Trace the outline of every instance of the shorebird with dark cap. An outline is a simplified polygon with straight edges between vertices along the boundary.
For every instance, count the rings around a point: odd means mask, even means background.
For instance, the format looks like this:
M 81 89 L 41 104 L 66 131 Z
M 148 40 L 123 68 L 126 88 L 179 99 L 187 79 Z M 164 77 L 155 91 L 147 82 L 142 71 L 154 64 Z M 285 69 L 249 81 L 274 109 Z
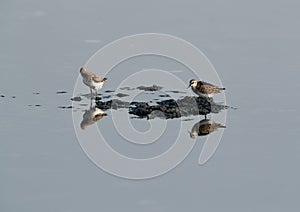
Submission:
M 191 87 L 194 93 L 195 93 L 200 96 L 205 97 L 211 97 L 216 94 L 220 93 L 221 91 L 225 90 L 225 88 L 219 87 L 215 85 L 202 81 L 198 81 L 194 79 L 193 79 L 191 80 L 190 80 L 188 88 Z

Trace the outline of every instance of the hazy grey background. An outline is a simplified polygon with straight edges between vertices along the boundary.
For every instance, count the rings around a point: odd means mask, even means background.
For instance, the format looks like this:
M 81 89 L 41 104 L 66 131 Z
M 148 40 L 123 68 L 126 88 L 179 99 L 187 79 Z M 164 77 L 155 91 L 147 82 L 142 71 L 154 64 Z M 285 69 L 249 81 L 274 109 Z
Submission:
M 300 5 L 298 1 L 215 1 L 28 1 L 5 1 L 0 2 L 0 59 L 1 63 L 0 94 L 6 97 L 0 99 L 0 175 L 0 211 L 84 211 L 88 212 L 101 211 L 200 211 L 299 211 L 299 161 L 300 157 L 299 128 L 299 75 L 300 61 L 299 54 L 300 40 L 299 13 Z M 143 32 L 159 32 L 178 36 L 191 42 L 205 53 L 214 65 L 227 89 L 227 103 L 240 109 L 228 113 L 227 128 L 217 152 L 209 162 L 203 166 L 196 166 L 201 146 L 196 146 L 190 156 L 176 169 L 159 178 L 143 181 L 124 180 L 104 173 L 88 160 L 78 143 L 73 128 L 71 110 L 61 110 L 56 107 L 69 105 L 74 83 L 78 76 L 78 70 L 92 54 L 104 45 L 120 37 Z M 57 95 L 55 91 L 66 90 L 67 94 Z M 41 107 L 29 107 L 28 104 L 41 104 Z M 38 91 L 41 95 L 32 95 Z

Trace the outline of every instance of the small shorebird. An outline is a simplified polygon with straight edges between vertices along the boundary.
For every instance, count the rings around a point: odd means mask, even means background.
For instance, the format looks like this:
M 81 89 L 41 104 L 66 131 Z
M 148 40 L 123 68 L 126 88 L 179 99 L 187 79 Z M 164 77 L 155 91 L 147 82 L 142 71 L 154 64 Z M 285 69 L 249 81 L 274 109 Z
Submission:
M 105 112 L 100 109 L 96 107 L 91 107 L 88 111 L 87 109 L 83 115 L 83 118 L 81 123 L 80 125 L 82 130 L 87 129 L 85 128 L 95 123 L 101 119 L 105 116 L 107 116 L 107 114 Z
M 101 89 L 104 83 L 107 79 L 108 78 L 103 78 L 91 72 L 87 71 L 88 70 L 84 67 L 83 66 L 80 70 L 80 73 L 83 79 L 83 83 L 89 87 L 90 89 L 91 95 L 92 93 L 93 95 L 92 90 L 95 90 L 97 96 L 97 90 Z
M 219 93 L 223 90 L 225 90 L 225 88 L 221 88 L 212 84 L 202 81 L 198 81 L 194 79 L 193 79 L 191 80 L 190 80 L 188 88 L 191 87 L 194 93 L 195 93 L 200 96 L 205 97 L 211 97 L 215 94 Z
M 227 127 L 219 123 L 214 122 L 213 120 L 208 119 L 204 119 L 199 122 L 196 123 L 192 128 L 191 132 L 189 132 L 191 138 L 196 138 L 198 136 L 204 136 L 209 134 L 213 132 L 219 128 L 225 128 Z

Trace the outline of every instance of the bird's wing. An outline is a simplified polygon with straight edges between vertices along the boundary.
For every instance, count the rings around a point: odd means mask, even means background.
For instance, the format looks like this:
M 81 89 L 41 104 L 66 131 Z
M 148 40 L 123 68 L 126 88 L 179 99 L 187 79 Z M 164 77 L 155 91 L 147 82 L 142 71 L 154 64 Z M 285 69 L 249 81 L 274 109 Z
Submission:
M 202 81 L 198 81 L 196 87 L 197 90 L 200 90 L 203 85 L 203 82 Z
M 209 83 L 202 81 L 202 89 L 206 91 L 206 93 L 220 93 L 222 89 L 223 91 L 224 89 L 225 88 L 221 88 L 217 86 L 210 83 Z
M 209 85 L 208 87 L 206 83 L 202 81 L 198 81 L 196 88 L 196 89 L 202 93 L 208 93 L 209 89 Z
M 96 82 L 101 82 L 105 81 L 104 78 L 94 75 L 92 78 L 92 80 L 94 80 Z
M 209 83 L 202 81 L 202 84 L 207 87 L 212 87 L 217 88 L 217 86 L 210 83 Z

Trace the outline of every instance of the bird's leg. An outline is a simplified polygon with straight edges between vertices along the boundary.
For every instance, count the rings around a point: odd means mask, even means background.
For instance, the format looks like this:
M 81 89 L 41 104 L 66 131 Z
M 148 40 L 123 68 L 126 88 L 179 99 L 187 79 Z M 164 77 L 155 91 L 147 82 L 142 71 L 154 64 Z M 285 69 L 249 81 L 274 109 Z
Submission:
M 90 109 L 92 109 L 92 98 L 90 98 Z
M 90 92 L 91 98 L 92 100 L 93 93 L 91 88 L 90 87 Z
M 207 118 L 207 114 L 205 114 L 205 121 Z

